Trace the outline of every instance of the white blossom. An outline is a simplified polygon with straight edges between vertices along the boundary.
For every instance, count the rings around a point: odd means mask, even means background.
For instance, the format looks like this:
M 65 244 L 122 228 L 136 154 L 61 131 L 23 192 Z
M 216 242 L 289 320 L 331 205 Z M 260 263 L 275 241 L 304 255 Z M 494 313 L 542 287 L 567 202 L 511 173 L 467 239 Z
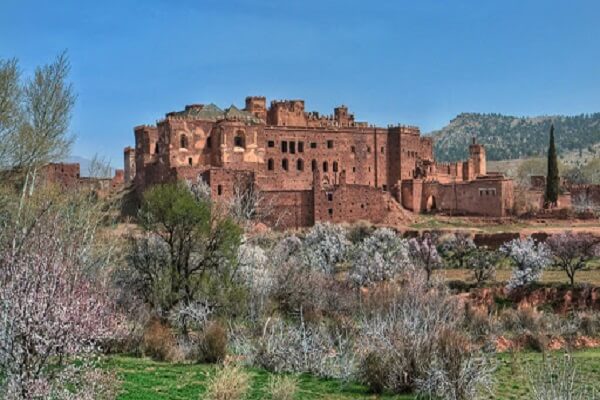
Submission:
M 327 223 L 322 224 L 318 223 L 310 230 L 305 239 L 303 245 L 307 263 L 311 269 L 321 272 L 330 274 L 334 272 L 336 265 L 345 259 L 350 243 L 346 236 L 345 229 L 338 225 Z
M 515 265 L 510 279 L 507 285 L 509 290 L 524 286 L 536 281 L 540 278 L 544 268 L 552 262 L 550 248 L 544 243 L 536 241 L 530 237 L 523 239 L 515 239 L 503 245 L 499 250 L 509 257 Z
M 388 228 L 379 228 L 359 244 L 351 261 L 351 267 L 350 278 L 356 285 L 365 285 L 376 282 L 390 280 L 405 269 L 410 263 L 409 256 L 408 243 L 396 235 L 394 231 Z

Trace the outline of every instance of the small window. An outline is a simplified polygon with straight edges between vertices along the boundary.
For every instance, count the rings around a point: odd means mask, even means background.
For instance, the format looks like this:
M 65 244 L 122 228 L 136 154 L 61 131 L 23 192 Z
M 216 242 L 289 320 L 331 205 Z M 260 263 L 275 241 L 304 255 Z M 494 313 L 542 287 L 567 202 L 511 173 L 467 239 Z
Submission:
M 218 185 L 217 188 L 217 193 L 219 196 L 222 195 L 222 185 Z
M 356 171 L 356 167 L 352 167 L 352 172 L 355 173 Z
M 244 140 L 242 136 L 240 135 L 236 135 L 234 139 L 234 146 L 237 147 L 244 147 Z
M 371 147 L 369 146 L 367 146 L 367 152 L 370 153 L 371 151 Z
M 315 149 L 317 148 L 317 143 L 315 142 L 311 142 L 310 144 L 310 148 Z
M 287 159 L 283 159 L 282 162 L 282 169 L 286 171 L 288 171 L 289 167 L 289 164 Z
M 333 209 L 331 208 L 329 208 L 328 211 L 329 216 L 333 216 Z
M 268 142 L 268 147 L 272 148 L 275 147 L 275 142 L 271 140 L 269 141 Z
M 192 157 L 189 157 L 188 159 L 188 163 L 191 167 L 193 163 L 193 161 Z
M 327 195 L 328 199 L 328 201 L 331 201 L 329 202 L 333 201 L 333 195 L 332 193 L 328 193 Z
M 296 149 L 295 145 L 296 143 L 292 141 L 292 142 L 289 143 L 289 151 L 291 154 L 295 154 L 295 149 Z
M 338 172 L 338 163 L 339 162 L 335 161 L 333 163 L 333 172 Z
M 287 141 L 282 141 L 281 144 L 281 152 L 286 153 L 287 153 L 288 149 L 288 145 Z
M 355 153 L 356 151 L 355 146 L 351 146 L 351 153 Z
M 323 172 L 328 172 L 328 164 L 326 160 L 324 163 L 323 161 Z
M 387 185 L 384 184 L 382 187 L 382 189 L 385 193 L 387 190 Z
M 317 168 L 317 161 L 313 159 L 311 162 L 311 171 L 315 171 Z
M 158 154 L 159 152 L 159 145 L 158 141 L 155 145 L 155 154 Z
M 380 152 L 383 153 L 385 152 L 385 148 L 383 147 L 381 147 Z
M 303 153 L 304 151 L 304 143 L 300 141 L 299 143 L 298 141 L 298 153 Z
M 333 140 L 327 140 L 327 148 L 332 149 L 334 146 Z
M 298 159 L 297 162 L 297 170 L 299 171 L 303 171 L 304 169 L 304 163 L 302 159 Z
M 180 138 L 180 148 L 184 148 L 187 149 L 188 147 L 188 140 L 186 135 L 182 134 Z
M 206 142 L 206 146 L 207 148 L 211 148 L 212 146 L 212 139 L 211 141 L 212 137 L 210 135 L 208 138 L 207 136 Z
M 274 161 L 271 157 L 271 159 L 268 159 L 268 161 L 267 166 L 268 170 L 274 170 Z

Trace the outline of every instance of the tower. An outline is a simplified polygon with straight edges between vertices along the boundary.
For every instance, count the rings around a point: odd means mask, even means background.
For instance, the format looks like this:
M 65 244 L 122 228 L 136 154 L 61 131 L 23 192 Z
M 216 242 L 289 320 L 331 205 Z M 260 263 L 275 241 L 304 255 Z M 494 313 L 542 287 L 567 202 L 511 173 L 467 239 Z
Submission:
M 134 178 L 136 173 L 135 162 L 135 150 L 129 146 L 124 149 L 124 181 L 126 185 L 132 182 Z
M 470 160 L 472 160 L 474 171 L 475 177 L 487 174 L 486 161 L 486 156 L 485 149 L 483 145 L 477 143 L 475 137 L 473 137 L 472 143 L 469 147 Z
M 265 121 L 267 118 L 266 99 L 264 96 L 248 96 L 245 100 L 245 111 L 252 113 L 255 116 Z

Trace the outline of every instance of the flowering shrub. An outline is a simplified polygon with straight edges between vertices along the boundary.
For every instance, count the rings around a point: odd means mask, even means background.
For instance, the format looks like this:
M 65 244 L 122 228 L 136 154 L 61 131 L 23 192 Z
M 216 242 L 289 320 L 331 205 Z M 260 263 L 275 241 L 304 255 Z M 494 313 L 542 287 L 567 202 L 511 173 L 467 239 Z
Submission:
M 99 344 L 116 336 L 119 330 L 120 322 L 110 297 L 106 291 L 83 274 L 81 260 L 76 256 L 88 251 L 80 247 L 82 243 L 77 236 L 65 237 L 58 219 L 46 221 L 38 227 L 24 243 L 21 252 L 14 254 L 10 249 L 0 254 L 0 369 L 3 373 L 5 380 L 0 388 L 8 398 L 28 399 L 41 397 L 48 398 L 69 398 L 64 389 L 70 386 L 81 393 L 80 398 L 87 396 L 85 387 L 78 386 L 77 381 L 82 375 L 93 371 L 84 361 L 98 351 Z M 64 368 L 63 361 L 76 358 L 83 360 L 76 367 Z M 56 374 L 51 369 L 58 369 Z
M 333 273 L 336 265 L 345 259 L 350 243 L 346 237 L 346 232 L 341 226 L 327 223 L 317 223 L 308 233 L 303 243 L 304 253 L 306 257 L 306 261 L 311 269 L 329 274 Z
M 409 264 L 408 246 L 407 242 L 398 237 L 395 232 L 388 228 L 379 228 L 371 235 L 366 237 L 358 246 L 351 261 L 351 271 L 349 277 L 354 284 L 361 286 L 380 281 L 390 280 L 405 269 Z
M 515 239 L 503 245 L 499 250 L 511 259 L 515 267 L 507 286 L 509 290 L 525 286 L 536 281 L 540 278 L 544 268 L 548 266 L 551 262 L 551 253 L 549 247 L 545 244 L 541 242 L 537 242 L 530 237 L 523 239 Z

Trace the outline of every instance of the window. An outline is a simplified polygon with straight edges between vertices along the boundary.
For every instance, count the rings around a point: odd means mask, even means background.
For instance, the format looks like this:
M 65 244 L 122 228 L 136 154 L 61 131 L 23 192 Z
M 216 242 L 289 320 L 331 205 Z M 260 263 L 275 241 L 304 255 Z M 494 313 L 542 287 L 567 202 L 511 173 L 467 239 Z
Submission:
M 381 153 L 384 153 L 385 150 L 383 146 L 382 146 L 380 150 Z
M 329 202 L 333 201 L 333 195 L 332 193 L 328 193 L 327 195 L 328 199 L 328 201 L 331 201 Z
M 298 153 L 303 153 L 304 151 L 304 144 L 301 140 L 299 143 L 298 141 Z
M 274 170 L 274 161 L 271 157 L 271 159 L 268 159 L 268 161 L 267 166 L 268 170 Z
M 387 185 L 384 184 L 382 187 L 382 189 L 385 193 L 387 190 Z
M 193 163 L 193 161 L 192 157 L 189 157 L 188 159 L 188 163 L 191 167 Z
M 315 149 L 317 148 L 317 143 L 315 142 L 311 142 L 310 144 L 310 148 Z
M 180 148 L 184 148 L 187 149 L 188 147 L 188 140 L 186 135 L 182 134 L 180 138 Z
M 351 153 L 355 153 L 356 151 L 355 146 L 351 146 Z
M 326 160 L 324 163 L 323 161 L 323 172 L 328 172 L 328 164 Z
M 289 143 L 289 151 L 291 154 L 295 154 L 295 145 L 296 143 L 292 141 L 292 142 Z
M 330 149 L 334 147 L 333 142 L 333 140 L 327 140 L 327 149 L 328 147 Z
M 367 152 L 370 153 L 371 151 L 371 147 L 369 146 L 367 146 Z
M 273 148 L 275 146 L 275 142 L 271 140 L 269 141 L 268 142 L 268 147 Z
M 332 218 L 333 214 L 333 210 L 334 209 L 330 208 L 328 210 L 329 217 L 330 215 Z
M 217 188 L 217 193 L 219 196 L 222 195 L 222 185 L 218 185 Z
M 297 162 L 297 170 L 299 171 L 303 171 L 304 169 L 304 163 L 302 159 L 298 159 Z
M 244 140 L 243 136 L 239 133 L 234 137 L 234 146 L 237 147 L 244 147 Z
M 159 152 L 159 146 L 158 141 L 155 145 L 155 154 L 158 154 Z
M 335 161 L 333 163 L 333 172 L 338 172 L 338 163 L 339 162 Z
M 281 144 L 281 152 L 286 153 L 287 153 L 288 146 L 287 141 L 282 141 Z
M 282 166 L 283 170 L 288 171 L 289 167 L 289 164 L 287 159 L 283 159 L 282 162 Z
M 352 172 L 355 173 L 356 171 L 356 167 L 352 167 Z
M 206 146 L 207 148 L 211 148 L 212 146 L 212 142 L 211 138 L 212 138 L 210 135 L 208 138 L 207 136 L 206 142 Z
M 311 162 L 311 171 L 315 171 L 317 168 L 317 161 L 313 159 Z

